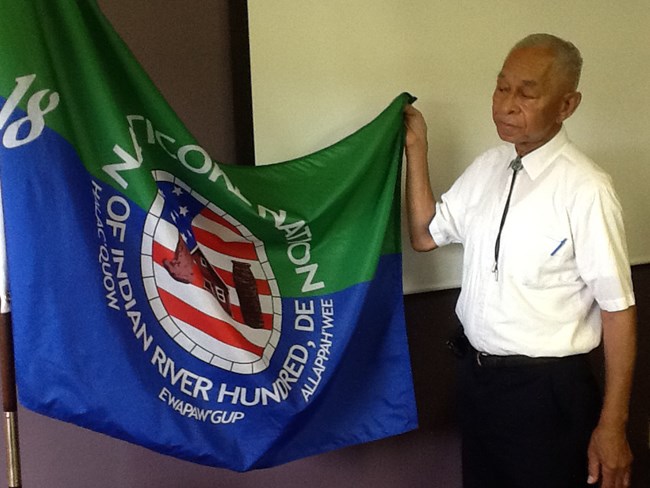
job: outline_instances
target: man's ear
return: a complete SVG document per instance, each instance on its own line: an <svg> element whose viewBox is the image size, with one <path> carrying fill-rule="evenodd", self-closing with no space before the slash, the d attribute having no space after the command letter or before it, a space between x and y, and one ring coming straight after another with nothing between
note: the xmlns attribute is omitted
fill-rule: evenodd
<svg viewBox="0 0 650 488"><path fill-rule="evenodd" d="M560 123L569 118L573 114L580 104L582 97L581 93L577 91L572 91L564 95L562 100L560 110L558 114L558 122Z"/></svg>

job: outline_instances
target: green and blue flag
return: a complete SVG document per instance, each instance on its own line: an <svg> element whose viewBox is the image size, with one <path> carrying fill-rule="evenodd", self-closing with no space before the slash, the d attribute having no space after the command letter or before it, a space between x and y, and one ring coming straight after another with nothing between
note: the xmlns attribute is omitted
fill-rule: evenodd
<svg viewBox="0 0 650 488"><path fill-rule="evenodd" d="M402 110L411 97L403 93L372 122L333 146L292 161L262 167L227 166L214 161L180 122L92 0L0 0L0 170L19 400L31 410L190 461L241 471L277 465L305 456L409 431L417 426L402 302L399 177L403 145Z"/></svg>

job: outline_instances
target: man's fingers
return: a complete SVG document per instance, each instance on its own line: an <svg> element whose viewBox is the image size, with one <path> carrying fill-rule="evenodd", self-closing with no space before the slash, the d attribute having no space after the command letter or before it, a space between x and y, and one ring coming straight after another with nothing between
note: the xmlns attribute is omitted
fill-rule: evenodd
<svg viewBox="0 0 650 488"><path fill-rule="evenodd" d="M590 453L589 457L588 470L588 475L587 484L593 484L597 483L600 477L600 463L596 457Z"/></svg>
<svg viewBox="0 0 650 488"><path fill-rule="evenodd" d="M631 485L631 471L632 470L628 469L625 474L623 480L623 486L626 487L630 487Z"/></svg>
<svg viewBox="0 0 650 488"><path fill-rule="evenodd" d="M625 488L631 486L631 469L622 470L612 469L608 469L603 466L602 473L602 477L601 488Z"/></svg>

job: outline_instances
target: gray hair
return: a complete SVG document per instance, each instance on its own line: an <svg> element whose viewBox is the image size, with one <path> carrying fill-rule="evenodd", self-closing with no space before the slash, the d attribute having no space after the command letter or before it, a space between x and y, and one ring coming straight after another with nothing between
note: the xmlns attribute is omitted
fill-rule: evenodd
<svg viewBox="0 0 650 488"><path fill-rule="evenodd" d="M540 47L549 48L555 57L555 65L562 72L566 74L569 83L573 90L577 89L579 83L583 62L581 54L577 47L570 42L550 34L542 33L538 33L529 35L516 43L511 52L517 49L531 47Z"/></svg>

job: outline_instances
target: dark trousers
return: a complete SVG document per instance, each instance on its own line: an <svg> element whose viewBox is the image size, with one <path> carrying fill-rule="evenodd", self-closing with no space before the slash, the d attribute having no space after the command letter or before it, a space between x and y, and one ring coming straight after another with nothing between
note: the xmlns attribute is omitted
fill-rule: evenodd
<svg viewBox="0 0 650 488"><path fill-rule="evenodd" d="M587 450L590 437L598 419L601 403L599 390L585 356L576 356L549 363L508 367L484 367L477 364L474 354L469 353L462 361L460 372L460 406L461 410L463 475L465 488L568 488L587 487Z"/></svg>

